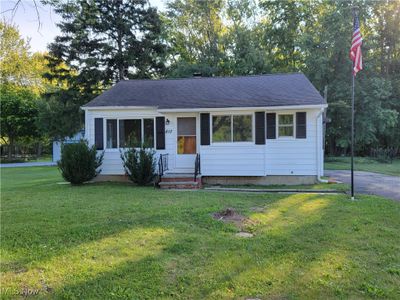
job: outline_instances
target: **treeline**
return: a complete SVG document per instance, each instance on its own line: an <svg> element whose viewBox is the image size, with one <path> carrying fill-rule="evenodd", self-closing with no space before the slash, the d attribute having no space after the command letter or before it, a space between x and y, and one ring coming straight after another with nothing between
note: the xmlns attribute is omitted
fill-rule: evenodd
<svg viewBox="0 0 400 300"><path fill-rule="evenodd" d="M61 33L49 47L43 77L53 85L40 95L44 99L39 110L40 129L51 137L61 137L72 134L83 125L79 107L119 80L139 78L190 77L195 73L200 73L204 76L228 76L283 72L304 72L321 93L326 89L329 106L327 116L326 153L334 155L348 153L350 137L351 64L348 56L352 31L352 3L348 1L322 0L311 1L235 0L172 0L167 2L165 11L159 12L145 0L132 1L122 0L109 1L105 0L48 1L62 18L60 25ZM356 152L360 155L369 155L373 148L400 148L400 2L387 0L361 0L352 2L358 6L364 42L363 46L364 70L357 74L356 97Z"/></svg>

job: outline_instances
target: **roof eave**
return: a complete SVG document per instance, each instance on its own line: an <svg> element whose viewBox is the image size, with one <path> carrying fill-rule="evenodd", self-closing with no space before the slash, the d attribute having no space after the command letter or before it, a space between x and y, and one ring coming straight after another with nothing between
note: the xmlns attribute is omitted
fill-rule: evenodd
<svg viewBox="0 0 400 300"><path fill-rule="evenodd" d="M328 104L317 104L313 105L296 105L274 106L266 106L258 107L260 106L242 107L236 107L206 108L208 107L200 108L184 108L162 109L158 109L158 112L162 113L173 112L198 112L211 111L209 112L218 111L229 111L252 110L275 110L298 109L324 109L328 107Z"/></svg>
<svg viewBox="0 0 400 300"><path fill-rule="evenodd" d="M209 112L218 111L230 111L253 110L275 110L298 109L316 109L327 108L329 104L314 104L312 105L296 105L274 106L261 106L238 107L222 107L206 108L208 107L200 108L176 108L160 109L156 106L82 106L81 109L85 111L88 110L125 110L129 109L134 110L141 110L152 109L156 110L161 113L176 112L198 112L211 111Z"/></svg>
<svg viewBox="0 0 400 300"><path fill-rule="evenodd" d="M139 110L152 109L156 109L159 107L157 106L81 106L80 108L85 111L88 110L118 110L135 109Z"/></svg>

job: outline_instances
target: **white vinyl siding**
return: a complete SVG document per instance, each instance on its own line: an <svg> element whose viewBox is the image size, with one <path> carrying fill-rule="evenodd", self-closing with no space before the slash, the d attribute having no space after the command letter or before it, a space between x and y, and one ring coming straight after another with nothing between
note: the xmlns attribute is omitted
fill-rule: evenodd
<svg viewBox="0 0 400 300"><path fill-rule="evenodd" d="M285 137L266 140L265 151L266 155L265 164L266 175L317 175L317 116L320 110L300 110L307 112L307 138L303 139L297 139L293 137ZM277 113L277 120L279 115L280 114L287 114L289 111L269 111L267 112ZM294 115L296 111L291 111ZM295 117L293 121L295 125Z"/></svg>
<svg viewBox="0 0 400 300"><path fill-rule="evenodd" d="M235 142L213 143L208 146L200 146L200 129L199 118L197 114L197 151L201 156L201 171L203 176L248 176L283 175L317 175L317 166L319 160L320 174L322 174L323 168L322 133L322 118L316 119L321 109L299 109L293 110L268 110L264 112L276 113L278 118L279 114L294 114L298 111L307 111L307 138L303 139L289 138L282 138L266 139L266 145L255 145L254 140L255 129L254 124L254 117L252 117L252 142ZM177 140L177 117L193 117L195 113L160 113L155 109L136 109L112 110L88 109L85 114L85 133L90 145L94 145L94 118L117 119L154 118L158 116L166 117L165 136L165 150L157 150L155 155L169 153L168 164L171 172L182 170L176 170ZM122 166L119 149L105 149L104 161L102 167L102 174L116 175L125 173ZM255 110L242 110L227 115L254 115ZM226 115L228 113L215 111L210 114L210 133L212 137L212 115ZM293 120L295 135L295 116ZM319 125L317 133L317 121ZM106 131L104 127L104 136Z"/></svg>
<svg viewBox="0 0 400 300"><path fill-rule="evenodd" d="M128 119L153 119L158 116L165 116L167 119L167 115L160 114L154 109L141 109L135 110L131 109L127 110L99 110L87 110L85 114L86 117L85 122L85 136L91 146L94 144L94 118L104 118L104 140L106 137L106 119L118 119L117 126L119 126L119 120ZM125 174L120 156L120 151L118 148L108 149L105 146L103 163L101 167L101 174L106 175L121 175ZM176 143L167 139L168 135L166 133L166 150L156 150L157 160L160 153L169 153ZM174 157L170 155L169 160L169 164ZM166 130L168 129L170 125L166 125ZM116 134L119 141L119 133ZM142 125L142 131L144 129Z"/></svg>

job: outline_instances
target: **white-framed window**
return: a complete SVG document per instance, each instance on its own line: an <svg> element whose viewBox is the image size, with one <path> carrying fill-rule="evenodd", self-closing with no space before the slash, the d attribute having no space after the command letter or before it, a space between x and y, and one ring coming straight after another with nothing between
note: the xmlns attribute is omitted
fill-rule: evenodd
<svg viewBox="0 0 400 300"><path fill-rule="evenodd" d="M295 124L294 114L292 113L287 113L283 114L278 114L277 123L277 134L278 138L286 138L291 137L292 139L295 135L295 128L294 124Z"/></svg>
<svg viewBox="0 0 400 300"><path fill-rule="evenodd" d="M155 123L154 118L133 118L131 119L106 119L106 148L108 149L125 148L130 146L139 147L143 145L150 148L154 148L155 140Z"/></svg>
<svg viewBox="0 0 400 300"><path fill-rule="evenodd" d="M231 115L213 115L211 120L212 124L212 143L237 142L253 142L253 114L233 114Z"/></svg>

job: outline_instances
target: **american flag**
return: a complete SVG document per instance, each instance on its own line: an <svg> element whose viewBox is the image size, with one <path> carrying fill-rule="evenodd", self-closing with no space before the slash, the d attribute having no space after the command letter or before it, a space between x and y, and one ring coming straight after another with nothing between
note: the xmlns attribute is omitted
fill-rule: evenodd
<svg viewBox="0 0 400 300"><path fill-rule="evenodd" d="M353 62L353 74L355 77L358 71L362 70L362 53L361 51L362 39L362 38L359 26L359 20L357 14L354 14L354 28L352 38L352 42L350 52L350 58Z"/></svg>

